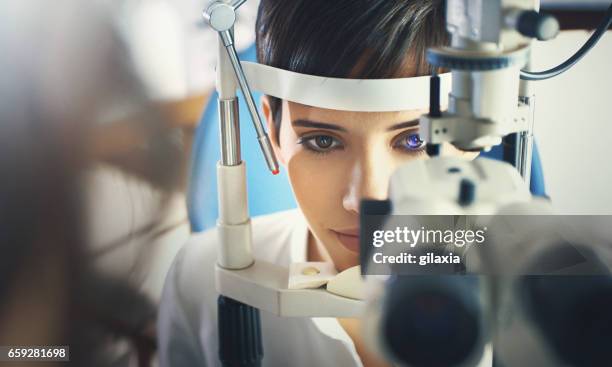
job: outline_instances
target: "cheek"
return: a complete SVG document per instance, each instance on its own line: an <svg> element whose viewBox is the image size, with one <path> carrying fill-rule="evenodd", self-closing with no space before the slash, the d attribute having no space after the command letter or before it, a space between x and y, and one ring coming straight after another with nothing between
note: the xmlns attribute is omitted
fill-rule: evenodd
<svg viewBox="0 0 612 367"><path fill-rule="evenodd" d="M296 200L302 211L306 216L318 221L342 208L342 203L343 173L346 160L345 152L335 152L325 155L320 155L307 151L302 145L297 143L298 135L285 123L281 129L279 154L287 172Z"/></svg>
<svg viewBox="0 0 612 367"><path fill-rule="evenodd" d="M342 209L342 187L344 187L342 177L344 177L343 170L343 161L334 157L328 156L320 157L306 151L299 151L292 155L288 161L287 168L290 181L297 201L304 214L318 221L326 217L335 215L337 211Z"/></svg>

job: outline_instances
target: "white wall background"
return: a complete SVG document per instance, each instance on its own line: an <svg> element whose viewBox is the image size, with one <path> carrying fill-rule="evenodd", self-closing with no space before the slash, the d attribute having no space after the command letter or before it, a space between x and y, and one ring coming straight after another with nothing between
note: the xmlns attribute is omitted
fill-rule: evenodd
<svg viewBox="0 0 612 367"><path fill-rule="evenodd" d="M608 31L593 50L577 65L564 74L553 79L534 83L534 90L536 94L536 111L535 132L543 162L547 191L559 212L565 214L612 214L612 47L612 32ZM590 34L584 31L570 31L561 33L554 41L535 43L533 50L533 70L539 71L555 66L575 52L583 44Z"/></svg>

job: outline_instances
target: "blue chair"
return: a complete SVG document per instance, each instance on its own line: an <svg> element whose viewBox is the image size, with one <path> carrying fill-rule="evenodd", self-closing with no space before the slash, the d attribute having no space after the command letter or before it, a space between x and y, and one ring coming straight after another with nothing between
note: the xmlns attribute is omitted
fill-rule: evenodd
<svg viewBox="0 0 612 367"><path fill-rule="evenodd" d="M192 151L189 188L187 199L188 210L191 227L193 232L200 232L215 226L218 213L216 173L216 165L220 158L217 94L211 96L199 125L196 130ZM273 176L269 171L261 153L243 96L239 93L240 104L239 113L241 117L241 140L242 156L247 158L247 180L249 212L254 216L295 208L296 203L285 172L281 171L279 175ZM543 174L537 146L534 146L532 169L531 191L534 195L545 196ZM256 61L255 45L253 46L240 55L241 60ZM496 159L502 159L502 147L496 147L482 155ZM261 94L254 91L254 97L256 101L260 100Z"/></svg>
<svg viewBox="0 0 612 367"><path fill-rule="evenodd" d="M532 194L536 196L547 197L545 190L545 185L542 165L537 145L534 142L532 157L531 173L530 190ZM483 152L480 156L486 157L499 160L503 160L503 150L501 146L502 145L493 147L489 152Z"/></svg>

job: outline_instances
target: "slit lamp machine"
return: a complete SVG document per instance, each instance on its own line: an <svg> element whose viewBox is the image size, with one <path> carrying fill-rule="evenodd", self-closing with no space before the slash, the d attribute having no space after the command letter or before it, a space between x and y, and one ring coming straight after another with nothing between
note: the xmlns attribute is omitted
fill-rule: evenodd
<svg viewBox="0 0 612 367"><path fill-rule="evenodd" d="M531 41L553 39L561 29L555 17L539 12L538 0L446 0L446 28L450 35L450 46L427 50L427 60L432 66L451 71L440 75L402 79L366 80L327 78L301 74L254 63L241 62L234 47L233 30L237 11L246 0L210 1L203 13L206 23L219 34L217 76L221 158L217 166L219 214L217 228L219 243L215 282L219 293L219 356L224 366L261 366L262 352L259 309L284 317L363 317L365 332L374 348L390 361L405 366L475 366L490 357L493 364L503 366L548 365L601 366L601 360L611 361L612 316L581 320L599 323L609 343L598 341L599 333L574 335L582 341L570 343L578 314L562 307L591 289L596 304L612 309L612 279L607 266L598 278L568 278L563 284L538 277L521 284L521 277L445 276L399 276L364 278L373 290L364 301L350 292L355 291L340 278L335 294L325 289L289 289L290 269L253 258L251 224L248 214L245 164L240 151L240 131L237 90L242 91L263 154L272 175L278 173L279 167L250 90L315 107L352 111L398 111L429 107L429 113L420 118L420 131L431 159L411 162L399 168L389 183L389 201L362 201L362 215L437 215L551 214L547 203L530 195L529 186L533 136L535 98L529 84L559 75L572 67L595 45L612 22L612 5L602 23L579 51L555 68L537 73L530 70ZM441 146L447 142L462 150L479 151L504 143L504 162L485 159L467 161L443 156ZM437 313L419 307L419 301L438 305ZM358 269L343 277L360 277ZM523 293L512 293L519 283ZM408 340L416 347L407 347Z"/></svg>

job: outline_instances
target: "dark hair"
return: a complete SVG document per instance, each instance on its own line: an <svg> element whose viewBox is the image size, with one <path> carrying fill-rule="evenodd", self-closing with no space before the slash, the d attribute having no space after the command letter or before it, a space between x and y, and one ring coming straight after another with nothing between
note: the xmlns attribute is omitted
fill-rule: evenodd
<svg viewBox="0 0 612 367"><path fill-rule="evenodd" d="M256 27L257 58L260 63L291 71L327 77L372 79L377 78L394 78L427 75L431 72L425 60L425 52L428 47L447 45L448 38L444 25L444 0L261 0ZM282 112L281 99L269 97L272 114L276 128L277 142Z"/></svg>

